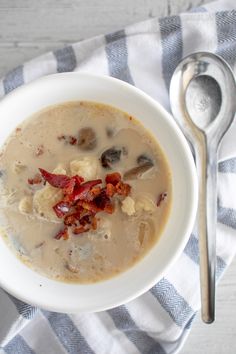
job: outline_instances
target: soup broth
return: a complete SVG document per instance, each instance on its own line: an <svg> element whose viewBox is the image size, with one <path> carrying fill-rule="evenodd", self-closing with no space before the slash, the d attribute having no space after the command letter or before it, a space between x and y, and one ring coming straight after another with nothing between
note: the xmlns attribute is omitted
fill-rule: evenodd
<svg viewBox="0 0 236 354"><path fill-rule="evenodd" d="M130 268L146 254L159 239L167 220L171 204L171 175L166 158L157 142L138 120L113 107L93 102L69 102L47 108L27 119L10 135L1 151L0 158L0 196L1 233L19 258L36 271L48 277L62 281L84 283L100 281L109 278ZM53 173L54 178L59 175L64 184L63 188L50 184L45 171ZM103 181L90 188L89 192L82 199L81 188L88 188L88 181L93 181L99 179ZM76 191L78 199L72 203L70 198ZM77 179L72 176L82 176L84 181ZM72 221L67 217L73 215ZM97 207L95 211L89 209Z"/></svg>

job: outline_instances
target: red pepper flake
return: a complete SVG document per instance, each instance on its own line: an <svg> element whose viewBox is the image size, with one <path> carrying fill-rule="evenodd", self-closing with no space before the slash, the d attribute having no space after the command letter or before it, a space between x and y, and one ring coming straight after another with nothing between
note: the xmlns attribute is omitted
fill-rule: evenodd
<svg viewBox="0 0 236 354"><path fill-rule="evenodd" d="M167 192L162 192L164 193L160 193L159 197L158 195L157 204L156 202L157 207L159 207L163 201L167 198Z"/></svg>
<svg viewBox="0 0 236 354"><path fill-rule="evenodd" d="M62 237L65 241L66 240L69 238L68 229L66 226L65 228L59 231L54 237L56 240L60 240Z"/></svg>
<svg viewBox="0 0 236 354"><path fill-rule="evenodd" d="M60 202L53 206L53 210L54 210L58 218L62 218L69 212L70 206L67 202L61 201Z"/></svg>
<svg viewBox="0 0 236 354"><path fill-rule="evenodd" d="M116 186L117 193L120 195L124 196L128 196L131 190L131 186L129 184L121 182L119 182Z"/></svg>
<svg viewBox="0 0 236 354"><path fill-rule="evenodd" d="M107 184L109 184L107 183L114 185L112 186L116 186L118 182L119 183L121 181L121 177L120 173L116 172L109 174L107 174L105 180Z"/></svg>
<svg viewBox="0 0 236 354"><path fill-rule="evenodd" d="M40 184L42 182L42 178L40 174L38 172L33 178L29 178L28 180L28 184L32 185L36 184Z"/></svg>
<svg viewBox="0 0 236 354"><path fill-rule="evenodd" d="M42 155L44 152L44 147L42 144L38 146L36 150L35 154L37 157Z"/></svg>

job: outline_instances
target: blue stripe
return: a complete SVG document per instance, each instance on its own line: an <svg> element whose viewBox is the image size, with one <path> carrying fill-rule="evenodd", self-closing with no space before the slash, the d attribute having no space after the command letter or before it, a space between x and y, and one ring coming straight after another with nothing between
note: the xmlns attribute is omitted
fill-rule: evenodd
<svg viewBox="0 0 236 354"><path fill-rule="evenodd" d="M17 67L16 68L8 73L3 80L3 85L5 94L9 93L10 92L16 88L24 84L23 71L23 65Z"/></svg>
<svg viewBox="0 0 236 354"><path fill-rule="evenodd" d="M236 10L231 10L233 11L224 11L216 13L216 24L218 44L217 54L218 54L224 58L230 65L234 65L236 58Z"/></svg>
<svg viewBox="0 0 236 354"><path fill-rule="evenodd" d="M63 346L69 354L94 354L94 352L89 346L87 342L75 325L68 315L46 311L42 311L42 312L48 320L53 330Z"/></svg>
<svg viewBox="0 0 236 354"><path fill-rule="evenodd" d="M128 338L137 348L142 354L147 354L151 353L160 354L164 354L166 353L162 346L145 332L138 328L136 324L131 317L128 311L124 305L123 305L107 311L113 320L116 327L125 334Z"/></svg>
<svg viewBox="0 0 236 354"><path fill-rule="evenodd" d="M232 159L225 160L219 163L218 166L218 171L222 173L236 173L236 158L230 158Z"/></svg>
<svg viewBox="0 0 236 354"><path fill-rule="evenodd" d="M194 311L193 310L182 296L178 293L174 287L167 279L164 278L156 284L150 291L169 315L176 324L181 327L186 325L186 324L190 319L193 315Z"/></svg>
<svg viewBox="0 0 236 354"><path fill-rule="evenodd" d="M219 222L226 225L227 226L232 228L236 230L236 210L235 210L231 208L226 208L219 205L218 206L218 222Z"/></svg>
<svg viewBox="0 0 236 354"><path fill-rule="evenodd" d="M37 308L25 303L18 299L14 297L9 294L8 295L9 297L16 307L19 314L23 316L26 319L32 319L35 315L38 310Z"/></svg>
<svg viewBox="0 0 236 354"><path fill-rule="evenodd" d="M197 238L192 234L184 250L184 252L192 261L198 265L199 263L199 242ZM222 273L226 267L226 263L225 262L221 257L217 256L216 259L216 278L218 278Z"/></svg>
<svg viewBox="0 0 236 354"><path fill-rule="evenodd" d="M16 335L4 348L4 351L8 354L34 354L34 352L28 345L25 341L20 335Z"/></svg>
<svg viewBox="0 0 236 354"><path fill-rule="evenodd" d="M180 60L182 59L183 52L182 29L181 24L181 20L179 16L173 16L171 17L163 18L159 20L160 31L161 35L162 51L162 65L163 75L166 85L167 89L169 90L170 81L173 73Z"/></svg>
<svg viewBox="0 0 236 354"><path fill-rule="evenodd" d="M109 34L105 36L106 44L106 52L108 63L109 69L109 73L111 76L127 82L131 84L134 84L133 80L131 76L128 64L128 52L126 42L126 35L124 29L116 32Z"/></svg>
<svg viewBox="0 0 236 354"><path fill-rule="evenodd" d="M57 72L61 73L62 72L68 72L73 71L76 67L77 63L75 54L74 50L72 46L68 46L61 49L59 49L53 52L54 55L57 61Z"/></svg>

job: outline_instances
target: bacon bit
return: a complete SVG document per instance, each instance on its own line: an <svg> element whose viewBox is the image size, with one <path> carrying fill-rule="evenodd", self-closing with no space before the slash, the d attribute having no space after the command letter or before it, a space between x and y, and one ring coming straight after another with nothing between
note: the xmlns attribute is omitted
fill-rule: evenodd
<svg viewBox="0 0 236 354"><path fill-rule="evenodd" d="M69 136L69 144L72 145L76 145L77 143L77 138L73 137L74 136Z"/></svg>
<svg viewBox="0 0 236 354"><path fill-rule="evenodd" d="M79 200L76 204L80 206L87 211L89 211L93 213L96 213L101 211L102 209L98 207L94 201L83 201ZM100 196L96 197L99 198L99 197Z"/></svg>
<svg viewBox="0 0 236 354"><path fill-rule="evenodd" d="M93 199L101 193L102 188L98 186L93 187L90 191L90 193L93 198Z"/></svg>
<svg viewBox="0 0 236 354"><path fill-rule="evenodd" d="M77 213L70 214L66 216L65 216L64 220L64 224L68 226L76 225L78 220L80 219L81 215L79 212L75 212Z"/></svg>
<svg viewBox="0 0 236 354"><path fill-rule="evenodd" d="M73 178L71 178L68 182L66 186L63 189L63 194L66 195L70 195L72 192L73 194L73 192L76 182L77 181Z"/></svg>
<svg viewBox="0 0 236 354"><path fill-rule="evenodd" d="M107 184L108 184L108 183L113 185L114 186L121 181L121 177L120 173L116 172L109 174L107 174L105 180Z"/></svg>
<svg viewBox="0 0 236 354"><path fill-rule="evenodd" d="M104 189L99 196L94 199L94 202L99 209L111 214L112 213L114 212L114 207L111 202L110 198L106 195L106 191Z"/></svg>
<svg viewBox="0 0 236 354"><path fill-rule="evenodd" d="M56 214L58 218L62 218L66 215L65 214L69 212L70 206L67 202L61 201L60 202L53 206L53 209Z"/></svg>
<svg viewBox="0 0 236 354"><path fill-rule="evenodd" d="M42 144L38 146L36 150L35 154L37 157L42 155L44 152L44 147Z"/></svg>
<svg viewBox="0 0 236 354"><path fill-rule="evenodd" d="M116 192L116 188L113 184L109 183L106 185L106 195L109 197L113 197Z"/></svg>
<svg viewBox="0 0 236 354"><path fill-rule="evenodd" d="M97 223L98 219L94 216L92 219L92 221L91 225L93 230L96 230L97 228Z"/></svg>
<svg viewBox="0 0 236 354"><path fill-rule="evenodd" d="M80 227L75 227L72 232L74 232L72 233L76 235L86 232L88 232L90 228L87 226L88 227L82 226L78 226Z"/></svg>
<svg viewBox="0 0 236 354"><path fill-rule="evenodd" d="M65 241L66 240L69 238L68 229L66 226L65 228L59 231L54 237L56 240L60 240L62 237Z"/></svg>
<svg viewBox="0 0 236 354"><path fill-rule="evenodd" d="M71 178L65 175L60 174L56 174L50 173L45 170L41 168L39 168L39 170L41 173L41 174L45 181L46 181L51 185L56 188L66 188L70 182Z"/></svg>
<svg viewBox="0 0 236 354"><path fill-rule="evenodd" d="M77 138L71 135L68 136L64 135L60 135L62 136L58 136L57 139L60 141L64 140L66 144L67 143L71 145L76 145L77 143Z"/></svg>
<svg viewBox="0 0 236 354"><path fill-rule="evenodd" d="M128 196L131 190L131 186L129 184L121 182L119 182L116 186L117 193L120 195L124 196Z"/></svg>
<svg viewBox="0 0 236 354"><path fill-rule="evenodd" d="M40 174L37 173L33 178L29 178L28 180L28 184L32 185L36 184L40 184L42 182L42 178Z"/></svg>
<svg viewBox="0 0 236 354"><path fill-rule="evenodd" d="M101 178L96 180L94 180L86 182L82 184L77 188L76 187L72 195L72 199L73 201L80 200L87 200L89 197L89 195L88 195L91 188L98 184L101 184L102 182Z"/></svg>
<svg viewBox="0 0 236 354"><path fill-rule="evenodd" d="M159 197L158 195L157 204L156 202L157 207L159 207L163 201L167 198L167 192L162 192L164 193L160 193Z"/></svg>

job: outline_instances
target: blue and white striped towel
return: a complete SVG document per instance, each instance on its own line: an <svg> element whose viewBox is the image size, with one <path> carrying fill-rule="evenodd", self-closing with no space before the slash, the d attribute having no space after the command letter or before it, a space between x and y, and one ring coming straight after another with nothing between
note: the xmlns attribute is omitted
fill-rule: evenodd
<svg viewBox="0 0 236 354"><path fill-rule="evenodd" d="M108 311L95 314L67 315L38 310L13 298L0 289L0 353L15 354L60 354L64 353L99 354L160 354L175 353L179 350L187 336L196 313L200 306L198 237L194 230L184 252L166 276L147 293L130 303ZM159 19L154 19L134 25L115 33L80 42L32 60L10 72L0 83L0 96L3 96L18 86L47 74L68 71L83 71L114 76L135 85L160 102L169 111L168 88L171 76L180 59L190 53L202 50L211 51L221 55L236 70L236 5L234 0L214 3L182 15ZM236 176L236 128L235 123L224 140L220 153L218 199L217 260L217 276L219 277L232 259L236 251L236 194L235 190Z"/></svg>

